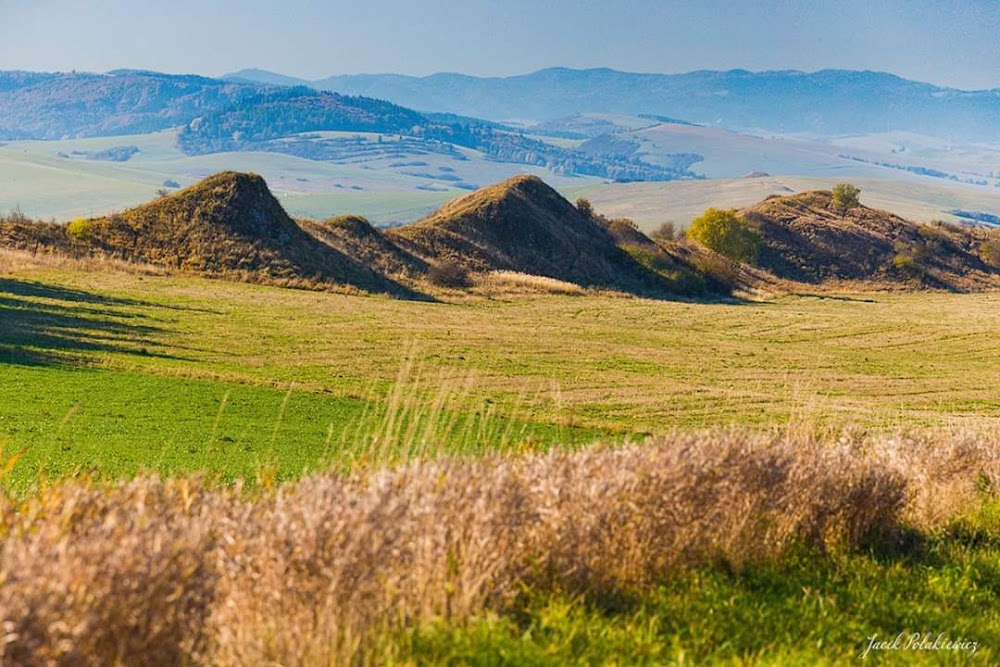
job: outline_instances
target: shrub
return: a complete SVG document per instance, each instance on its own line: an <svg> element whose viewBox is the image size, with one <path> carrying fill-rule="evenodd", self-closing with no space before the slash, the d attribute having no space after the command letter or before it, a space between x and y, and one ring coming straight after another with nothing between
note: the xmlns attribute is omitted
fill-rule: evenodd
<svg viewBox="0 0 1000 667"><path fill-rule="evenodd" d="M859 197L860 189L853 185L848 183L837 183L832 190L832 198L831 203L832 207L843 215L849 210L860 205Z"/></svg>
<svg viewBox="0 0 1000 667"><path fill-rule="evenodd" d="M984 262L995 268L1000 269L1000 233L996 233L993 238L983 243L980 247L980 253Z"/></svg>
<svg viewBox="0 0 1000 667"><path fill-rule="evenodd" d="M740 218L734 210L724 210L709 207L700 217L694 219L687 231L688 237L715 252L735 261L754 263L758 260L761 240L759 234L747 221Z"/></svg>
<svg viewBox="0 0 1000 667"><path fill-rule="evenodd" d="M694 266L701 276L711 284L725 292L731 292L739 286L740 280L739 271L737 263L723 256L705 254L694 258Z"/></svg>
<svg viewBox="0 0 1000 667"><path fill-rule="evenodd" d="M638 263L650 271L661 273L670 269L671 264L668 258L662 250L651 250L647 248L632 245L628 245L622 248L628 254Z"/></svg>
<svg viewBox="0 0 1000 667"><path fill-rule="evenodd" d="M91 221L83 218L76 218L68 224L66 230L67 234L71 239L81 241L88 241L91 239L93 230Z"/></svg>
<svg viewBox="0 0 1000 667"><path fill-rule="evenodd" d="M446 260L438 264L431 266L427 273L427 279L435 286L451 288L466 288L472 285L468 269L457 262L452 260Z"/></svg>
<svg viewBox="0 0 1000 667"><path fill-rule="evenodd" d="M576 207L580 213L589 218L593 218L594 214L593 206L588 199L581 197L576 200Z"/></svg>
<svg viewBox="0 0 1000 667"><path fill-rule="evenodd" d="M928 276L926 269L919 263L918 258L911 254L901 252L895 255L892 261L893 265L898 271L911 277L921 280L925 280Z"/></svg>
<svg viewBox="0 0 1000 667"><path fill-rule="evenodd" d="M16 205L5 214L0 213L0 222L21 223L26 223L30 221L28 217L21 209L19 205Z"/></svg>
<svg viewBox="0 0 1000 667"><path fill-rule="evenodd" d="M672 221L665 221L649 234L650 238L659 241L674 241L677 235L676 224Z"/></svg>

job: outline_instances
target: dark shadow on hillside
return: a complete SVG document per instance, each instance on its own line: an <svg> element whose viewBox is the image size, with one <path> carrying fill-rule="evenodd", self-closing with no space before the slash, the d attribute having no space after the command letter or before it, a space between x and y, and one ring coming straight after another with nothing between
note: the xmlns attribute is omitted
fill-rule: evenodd
<svg viewBox="0 0 1000 667"><path fill-rule="evenodd" d="M4 278L0 280L0 363L35 366L74 363L88 353L101 352L168 358L178 358L158 351L159 345L153 337L164 329L146 323L150 318L120 310L123 306L150 305L127 299L118 299L84 291Z"/></svg>

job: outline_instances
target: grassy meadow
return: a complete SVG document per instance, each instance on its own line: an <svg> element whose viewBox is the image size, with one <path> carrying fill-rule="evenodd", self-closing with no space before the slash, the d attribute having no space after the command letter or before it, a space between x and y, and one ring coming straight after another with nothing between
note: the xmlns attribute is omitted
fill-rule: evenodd
<svg viewBox="0 0 1000 667"><path fill-rule="evenodd" d="M21 270L0 280L0 329L3 417L0 433L11 449L31 448L14 475L30 479L42 468L60 472L82 462L117 475L145 468L168 471L209 469L228 479L252 473L248 462L273 456L289 476L338 458L350 428L371 430L391 401L411 407L437 405L456 445L480 450L499 443L469 443L470 433L499 433L509 446L537 441L642 438L678 429L799 424L836 428L850 426L885 429L941 426L973 429L1000 419L996 350L1000 348L1000 297L995 294L941 294L793 295L762 300L709 303L653 301L607 295L506 297L495 293L432 303L282 289L184 277L50 267ZM475 415L483 424L450 424L464 415ZM147 449L133 451L137 436Z"/></svg>
<svg viewBox="0 0 1000 667"><path fill-rule="evenodd" d="M92 260L82 262L0 253L0 582L0 613L17 621L3 664L118 662L122 664L730 664L855 664L872 636L938 632L977 643L976 651L874 651L863 660L875 664L993 664L1000 659L1000 517L995 498L1000 430L1000 293L794 293L715 302L655 301L608 294L516 294L493 282L425 302L229 283Z"/></svg>

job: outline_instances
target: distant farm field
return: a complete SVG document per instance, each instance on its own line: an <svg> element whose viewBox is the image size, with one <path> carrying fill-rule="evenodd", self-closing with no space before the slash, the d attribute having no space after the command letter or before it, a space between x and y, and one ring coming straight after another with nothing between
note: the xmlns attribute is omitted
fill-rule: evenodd
<svg viewBox="0 0 1000 667"><path fill-rule="evenodd" d="M325 132L323 138L346 141L343 159L322 161L276 153L252 152L187 156L175 146L176 130L152 134L53 141L20 141L0 145L0 213L18 207L31 217L70 220L79 216L102 215L150 201L166 181L188 186L220 170L260 172L290 215L322 219L344 213L361 214L382 225L415 221L472 187L488 185L522 172L539 175L570 199L587 196L603 214L633 218L646 231L669 219L683 227L709 206L745 207L770 195L829 188L839 180L850 180L862 188L862 202L917 221L958 220L948 212L957 209L1000 215L1000 188L961 184L836 157L844 149L872 160L894 159L887 146L904 139L893 136L844 140L843 146L759 138L704 128L658 125L633 136L646 159L654 163L667 159L672 152L699 152L706 158L692 167L710 180L657 183L612 183L589 177L567 177L542 167L498 162L467 148L453 154L415 153L412 146L394 149L392 137L361 133ZM938 148L917 162L975 175L985 171L984 160L991 155ZM140 150L125 162L94 160L83 155L131 145ZM766 172L771 176L736 178L751 172ZM627 124L628 119L612 117L615 122Z"/></svg>
<svg viewBox="0 0 1000 667"><path fill-rule="evenodd" d="M868 167L859 172L849 169L827 174L803 176L770 176L662 183L588 184L561 189L570 198L585 197L591 200L596 209L608 215L633 218L644 230L652 230L665 221L672 221L682 228L709 207L743 208L774 194L785 196L792 193L832 188L838 181L848 181L860 187L862 204L888 211L912 221L927 222L938 220L957 222L961 220L948 212L956 209L1000 213L1000 188L960 184L932 178L903 175L885 169L877 175Z"/></svg>
<svg viewBox="0 0 1000 667"><path fill-rule="evenodd" d="M70 220L78 216L104 215L149 201L169 181L186 187L224 169L260 173L291 215L322 219L344 213L363 214L379 224L414 221L462 193L522 173L540 174L555 185L597 183L598 179L561 177L544 168L493 161L476 151L464 149L445 154L430 153L408 144L397 150L393 137L361 133L331 132L320 133L327 139L338 139L345 143L342 160L316 160L269 152L244 152L189 156L176 147L176 130L152 134L52 141L23 141L0 144L0 212L18 207L31 217ZM125 162L88 159L85 155L125 146L135 147L139 150Z"/></svg>
<svg viewBox="0 0 1000 667"><path fill-rule="evenodd" d="M793 295L758 301L707 303L657 301L601 295L457 297L441 304L291 290L182 277L66 267L31 267L23 263L0 277L0 438L6 455L27 449L8 481L19 487L43 472L53 475L91 470L117 477L143 470L169 472L203 470L226 479L250 478L271 467L282 479L353 460L369 450L434 443L435 451L472 452L640 438L679 429L807 424L812 428L854 426L890 429L926 426L993 428L1000 422L1000 294L944 294Z"/></svg>

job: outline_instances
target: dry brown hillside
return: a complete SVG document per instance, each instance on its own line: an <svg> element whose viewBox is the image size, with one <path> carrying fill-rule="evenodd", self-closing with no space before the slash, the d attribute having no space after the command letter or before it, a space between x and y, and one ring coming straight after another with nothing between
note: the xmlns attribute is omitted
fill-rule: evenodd
<svg viewBox="0 0 1000 667"><path fill-rule="evenodd" d="M981 228L941 224L916 224L888 212L860 206L843 213L833 209L831 191L818 191L787 196L773 196L740 212L742 216L756 225L761 235L760 267L784 279L812 283L829 280L872 281L902 285L968 290L1000 287L1000 270L987 264L979 254L988 232Z"/></svg>
<svg viewBox="0 0 1000 667"><path fill-rule="evenodd" d="M342 215L319 222L304 220L299 222L305 230L328 245L369 267L387 276L406 281L417 280L426 273L429 267L427 262L404 250L395 244L384 234L377 229L364 217L353 215Z"/></svg>
<svg viewBox="0 0 1000 667"><path fill-rule="evenodd" d="M269 190L263 178L254 174L222 172L179 192L115 215L71 222L59 238L49 238L55 232L39 225L11 231L16 240L25 235L39 237L44 244L79 254L96 252L127 260L233 279L306 287L347 286L368 291L410 295L409 291L368 266L309 234L290 218ZM26 248L27 242L20 240L17 246Z"/></svg>
<svg viewBox="0 0 1000 667"><path fill-rule="evenodd" d="M760 266L740 266L690 241L654 242L628 220L583 213L535 176L519 176L452 201L422 221L384 232L358 216L343 216L324 221L294 221L287 215L259 175L223 172L175 194L109 217L76 220L67 226L34 222L19 216L0 217L0 247L83 256L96 255L239 280L312 288L339 286L412 298L434 281L427 279L430 269L457 265L474 272L509 272L646 295L713 296L740 285L754 287L787 282L849 281L908 289L928 287L961 290L1000 288L999 233L976 227L912 223L890 213L860 206L844 213L834 210L830 191L772 197L740 212L761 232Z"/></svg>
<svg viewBox="0 0 1000 667"><path fill-rule="evenodd" d="M586 286L596 286L644 293L670 290L662 278L644 267L616 244L615 239L606 227L582 213L539 178L532 176L518 176L494 186L482 189L447 204L430 216L414 224L388 231L386 235L404 248L432 263L449 261L458 263L473 271L507 270L549 277Z"/></svg>

